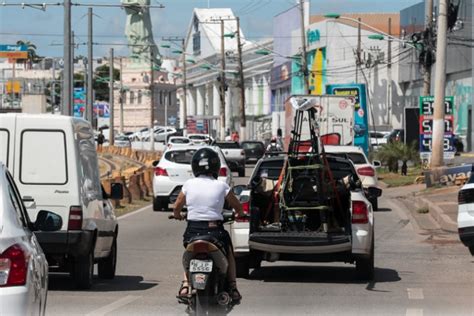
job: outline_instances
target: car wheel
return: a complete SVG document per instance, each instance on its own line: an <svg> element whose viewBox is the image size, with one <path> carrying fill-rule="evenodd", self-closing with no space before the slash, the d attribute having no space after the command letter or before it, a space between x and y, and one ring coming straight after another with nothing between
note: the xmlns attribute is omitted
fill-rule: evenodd
<svg viewBox="0 0 474 316"><path fill-rule="evenodd" d="M375 271L374 264L374 236L372 236L372 242L371 249L369 257L365 257L356 259L356 272L358 279L366 281L371 281L374 277L374 269Z"/></svg>
<svg viewBox="0 0 474 316"><path fill-rule="evenodd" d="M164 211L168 210L168 199L164 197L155 197L153 201L153 210L156 211Z"/></svg>
<svg viewBox="0 0 474 316"><path fill-rule="evenodd" d="M373 209L374 212L378 211L378 198L377 197L369 199L370 203L371 202Z"/></svg>
<svg viewBox="0 0 474 316"><path fill-rule="evenodd" d="M238 173L239 177L245 177L245 167L244 167L240 169L239 169Z"/></svg>
<svg viewBox="0 0 474 316"><path fill-rule="evenodd" d="M116 271L117 251L117 237L114 237L114 239L109 256L98 263L98 274L99 278L106 279L113 279L115 276Z"/></svg>
<svg viewBox="0 0 474 316"><path fill-rule="evenodd" d="M90 289L92 285L93 272L94 266L94 261L93 250L92 248L88 255L79 257L75 259L73 270L73 276L77 289Z"/></svg>
<svg viewBox="0 0 474 316"><path fill-rule="evenodd" d="M235 258L236 266L236 273L237 277L242 278L248 278L249 276L249 272L250 268L249 263L249 256L243 256L241 257L237 257Z"/></svg>
<svg viewBox="0 0 474 316"><path fill-rule="evenodd" d="M469 249L469 250L472 256L473 255L474 257L474 246L470 246Z"/></svg>

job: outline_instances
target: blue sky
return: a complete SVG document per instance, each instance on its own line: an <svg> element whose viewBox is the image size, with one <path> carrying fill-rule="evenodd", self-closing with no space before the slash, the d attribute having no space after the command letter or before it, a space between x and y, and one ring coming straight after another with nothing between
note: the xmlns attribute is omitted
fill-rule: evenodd
<svg viewBox="0 0 474 316"><path fill-rule="evenodd" d="M20 39L28 40L36 44L38 48L38 54L42 56L62 56L63 8L54 6L48 7L45 12L29 8L22 9L18 7L0 7L0 44L8 44L13 43ZM272 37L272 17L294 5L297 1L291 0L209 0L210 7L230 7L236 15L241 16L241 27L248 40L255 40ZM209 5L207 0L164 0L160 1L152 0L152 4L162 3L165 9L152 9L152 16L154 35L157 42L164 36L183 36L190 22L193 7L205 8ZM125 25L125 12L119 8L94 8L94 12L97 16L94 20L94 29L95 37L94 42L102 44L95 47L95 56L104 56L112 44L120 44L116 48L116 55L126 55L128 51L124 44L126 40L123 34ZM361 12L397 12L411 5L421 2L421 0L399 0L395 1L379 0L337 0L321 1L311 0L311 14L320 14L334 12L340 13ZM76 35L76 42L85 43L87 39L87 26L86 7L73 7L72 27ZM73 2L82 4L95 3L119 4L120 0L73 0ZM26 3L58 2L51 0L11 0L6 2L11 3L28 2ZM86 46L81 44L74 54L86 55Z"/></svg>

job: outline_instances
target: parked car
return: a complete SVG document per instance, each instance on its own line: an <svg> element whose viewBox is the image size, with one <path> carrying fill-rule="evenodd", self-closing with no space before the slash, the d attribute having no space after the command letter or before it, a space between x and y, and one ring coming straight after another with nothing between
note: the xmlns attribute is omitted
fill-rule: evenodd
<svg viewBox="0 0 474 316"><path fill-rule="evenodd" d="M176 133L176 129L168 127L159 127L161 128L156 128L154 131L154 140L157 142L161 142L166 143L169 137L175 134ZM149 132L145 132L142 137L142 141L150 141Z"/></svg>
<svg viewBox="0 0 474 316"><path fill-rule="evenodd" d="M245 152L242 148L238 142L228 141L220 142L215 142L215 145L219 147L222 151L232 171L237 171L240 177L245 177L245 163L246 159Z"/></svg>
<svg viewBox="0 0 474 316"><path fill-rule="evenodd" d="M246 162L253 161L257 161L264 156L265 152L265 146L263 142L257 141L245 141L241 143L241 146L244 150L246 158Z"/></svg>
<svg viewBox="0 0 474 316"><path fill-rule="evenodd" d="M372 164L369 162L362 148L357 146L338 146L326 145L324 148L326 153L336 156L346 158L351 160L355 166L357 173L360 178L367 197L372 204L374 212L378 210L378 197L382 195L382 190L378 186L378 179L376 171L376 167L380 167L381 163L375 160Z"/></svg>
<svg viewBox="0 0 474 316"><path fill-rule="evenodd" d="M91 288L94 266L98 262L98 273L100 278L110 279L115 277L117 246L118 223L113 209L104 206L107 196L101 189L98 164L93 134L90 123L82 119L65 116L18 114L0 114L0 139L5 140L0 142L0 153L5 153L3 158L10 170L24 198L30 219L35 221L41 209L46 208L60 215L64 220L61 230L54 232L42 231L35 234L47 257L49 265L56 271L70 272L78 288ZM121 200L123 192L120 183L112 186L111 198Z"/></svg>
<svg viewBox="0 0 474 316"><path fill-rule="evenodd" d="M53 232L59 230L62 225L62 218L57 214L43 210L39 212L35 223L31 222L23 202L22 197L11 175L4 164L0 160L0 315L45 315L47 297L48 277L48 264L45 256L35 236L31 231L46 231Z"/></svg>
<svg viewBox="0 0 474 316"><path fill-rule="evenodd" d="M163 157L158 161L154 162L155 171L153 181L153 188L154 194L153 207L154 211L167 210L172 208L181 189L185 181L194 177L191 166L191 161L194 154L201 146L190 145L186 147L172 148L164 152ZM231 171L227 164L224 156L219 148L210 146L214 150L219 154L221 165L218 180L225 182L231 187L233 183Z"/></svg>
<svg viewBox="0 0 474 316"><path fill-rule="evenodd" d="M386 144L387 142L387 137L390 133L391 132L371 131L369 133L370 145L373 150L377 150L380 146Z"/></svg>
<svg viewBox="0 0 474 316"><path fill-rule="evenodd" d="M167 150L173 148L184 147L192 145L194 145L194 144L189 138L182 136L171 136L168 140L167 146Z"/></svg>
<svg viewBox="0 0 474 316"><path fill-rule="evenodd" d="M472 170L470 179L468 181L461 189L458 194L458 215L457 219L458 227L458 231L461 242L469 249L470 253L474 256L474 170Z"/></svg>
<svg viewBox="0 0 474 316"><path fill-rule="evenodd" d="M199 145L211 145L214 140L208 135L206 134L188 134L187 136L194 144Z"/></svg>
<svg viewBox="0 0 474 316"><path fill-rule="evenodd" d="M114 144L117 147L131 147L131 142L129 138L127 136L123 135L120 135L115 137Z"/></svg>
<svg viewBox="0 0 474 316"><path fill-rule="evenodd" d="M340 203L335 203L328 224L323 224L323 217L320 217L321 207L310 207L318 204L314 191L319 189L307 181L308 186L303 185L309 178L296 178L290 182L292 187L296 185L308 192L305 196L301 195L302 190L294 191L286 191L282 188L283 192L299 198L295 205L300 205L290 211L291 215L285 225L292 226L291 230L283 229L282 218L273 206L272 196L277 177L280 173L285 157L262 157L251 178L249 206L250 214L248 245L248 255L242 247L236 260L238 275L246 277L250 268L259 268L262 260L273 262L281 260L286 261L323 262L339 261L349 263L355 263L358 277L365 280L373 278L374 268L374 221L372 205L366 198L359 178L351 161L343 158L327 156L327 159L335 180L339 183L344 183L345 179L349 179L350 186L344 190L344 195L339 195ZM237 242L238 247L244 239L244 227L240 231L234 230L234 238ZM293 199L285 198L285 202Z"/></svg>

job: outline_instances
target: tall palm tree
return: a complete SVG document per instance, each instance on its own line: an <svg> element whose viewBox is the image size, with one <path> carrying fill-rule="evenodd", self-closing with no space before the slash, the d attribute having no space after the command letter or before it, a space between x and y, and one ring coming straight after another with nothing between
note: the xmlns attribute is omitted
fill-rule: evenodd
<svg viewBox="0 0 474 316"><path fill-rule="evenodd" d="M39 61L43 58L38 55L37 56L36 49L37 49L36 45L35 45L29 41L18 40L16 44L19 45L23 45L27 47L28 57L27 59L22 59L16 60L20 63L24 63L24 64L28 63L29 67L30 70L31 68L33 63L39 62Z"/></svg>

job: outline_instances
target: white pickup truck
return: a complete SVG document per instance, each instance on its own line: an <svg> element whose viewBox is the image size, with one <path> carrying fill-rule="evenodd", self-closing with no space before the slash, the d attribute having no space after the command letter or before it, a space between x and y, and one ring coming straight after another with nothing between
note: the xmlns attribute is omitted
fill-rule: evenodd
<svg viewBox="0 0 474 316"><path fill-rule="evenodd" d="M216 142L215 145L219 147L222 151L230 168L234 172L238 172L239 177L245 177L245 163L246 159L245 152L242 148L238 142L225 141L227 142Z"/></svg>

